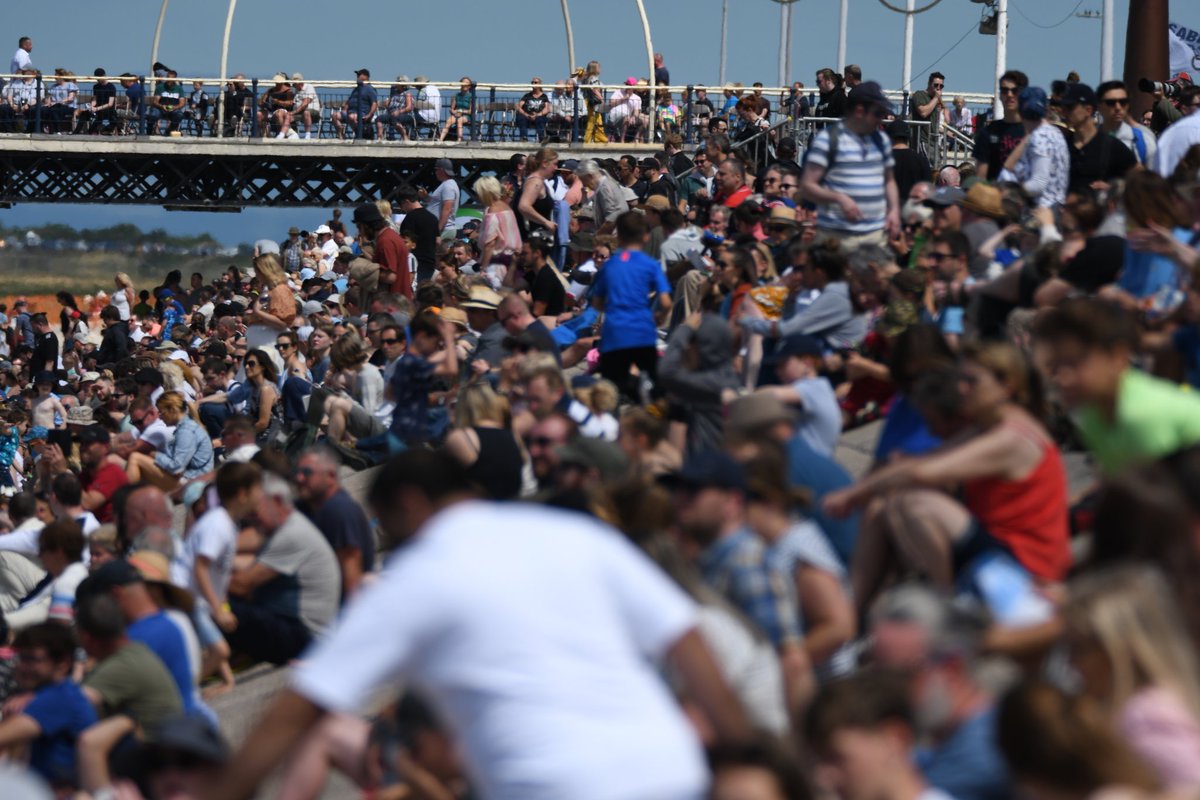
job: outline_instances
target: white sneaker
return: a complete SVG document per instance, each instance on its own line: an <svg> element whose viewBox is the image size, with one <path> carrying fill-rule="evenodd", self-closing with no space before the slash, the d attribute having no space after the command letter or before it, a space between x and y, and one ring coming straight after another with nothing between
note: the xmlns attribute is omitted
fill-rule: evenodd
<svg viewBox="0 0 1200 800"><path fill-rule="evenodd" d="M288 133L286 138L290 140L296 140L300 138L299 134L293 129L289 129Z"/></svg>
<svg viewBox="0 0 1200 800"><path fill-rule="evenodd" d="M274 138L278 139L282 139L285 138L285 134L283 132L279 132Z"/></svg>

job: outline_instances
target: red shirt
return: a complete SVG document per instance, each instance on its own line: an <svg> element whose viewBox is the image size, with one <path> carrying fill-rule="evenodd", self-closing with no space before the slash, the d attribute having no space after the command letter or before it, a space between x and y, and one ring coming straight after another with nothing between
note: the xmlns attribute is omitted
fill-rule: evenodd
<svg viewBox="0 0 1200 800"><path fill-rule="evenodd" d="M108 523L113 521L112 497L116 491L129 482L126 472L117 464L110 462L106 462L92 474L85 470L80 475L82 487L85 492L93 491L101 493L105 499L104 504L92 511L94 515L101 524Z"/></svg>
<svg viewBox="0 0 1200 800"><path fill-rule="evenodd" d="M749 186L743 185L733 193L721 200L722 205L729 208L734 208L738 206L748 199L753 194Z"/></svg>
<svg viewBox="0 0 1200 800"><path fill-rule="evenodd" d="M1038 579L1055 582L1064 580L1071 564L1070 536L1067 477L1057 447L1031 431L1029 439L1043 448L1043 458L1036 468L1024 479L978 478L963 482L964 504L986 531L1008 547L1015 558Z"/></svg>
<svg viewBox="0 0 1200 800"><path fill-rule="evenodd" d="M380 282L380 290L392 293L399 293L412 300L413 295L411 276L409 270L409 250L397 232L390 227L386 227L375 238L375 262L380 265L381 278L383 272L393 273L396 277L390 285Z"/></svg>

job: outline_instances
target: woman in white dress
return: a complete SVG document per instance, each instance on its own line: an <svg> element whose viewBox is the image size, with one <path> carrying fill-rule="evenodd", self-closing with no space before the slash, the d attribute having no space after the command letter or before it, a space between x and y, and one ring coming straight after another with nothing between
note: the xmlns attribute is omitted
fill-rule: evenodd
<svg viewBox="0 0 1200 800"><path fill-rule="evenodd" d="M118 309L122 321L129 321L131 317L131 311L136 302L136 297L130 276L123 272L119 272L114 275L115 290L110 299L110 303Z"/></svg>

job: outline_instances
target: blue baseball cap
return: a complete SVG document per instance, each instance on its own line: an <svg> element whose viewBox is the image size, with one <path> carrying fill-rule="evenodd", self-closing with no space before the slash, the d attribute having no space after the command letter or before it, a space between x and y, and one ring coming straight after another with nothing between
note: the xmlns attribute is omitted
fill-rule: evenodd
<svg viewBox="0 0 1200 800"><path fill-rule="evenodd" d="M1037 120L1045 118L1048 106L1046 93L1040 87L1030 86L1021 91L1019 97L1019 108L1021 116L1026 119Z"/></svg>
<svg viewBox="0 0 1200 800"><path fill-rule="evenodd" d="M24 442L28 443L37 440L44 440L48 439L48 429L44 426L39 425L29 428L23 440Z"/></svg>

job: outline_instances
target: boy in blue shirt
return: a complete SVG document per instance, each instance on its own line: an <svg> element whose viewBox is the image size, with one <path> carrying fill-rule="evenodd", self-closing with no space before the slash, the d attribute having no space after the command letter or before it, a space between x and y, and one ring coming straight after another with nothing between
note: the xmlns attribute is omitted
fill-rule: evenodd
<svg viewBox="0 0 1200 800"><path fill-rule="evenodd" d="M14 645L17 662L16 677L21 690L34 692L34 697L22 712L0 720L0 748L30 744L30 767L58 790L71 790L78 787L76 768L76 742L80 734L97 720L95 710L81 689L69 677L74 662L75 640L71 628L61 623L49 622L32 626L17 635Z"/></svg>
<svg viewBox="0 0 1200 800"><path fill-rule="evenodd" d="M616 218L616 229L619 247L596 275L591 292L591 305L605 314L601 332L599 368L602 377L613 382L628 399L639 400L638 379L629 373L632 366L637 365L639 375L647 376L653 382L656 376L658 355L657 347L658 335L655 306L661 314L668 314L672 306L670 288L660 263L642 251L648 234L645 216L631 210Z"/></svg>

